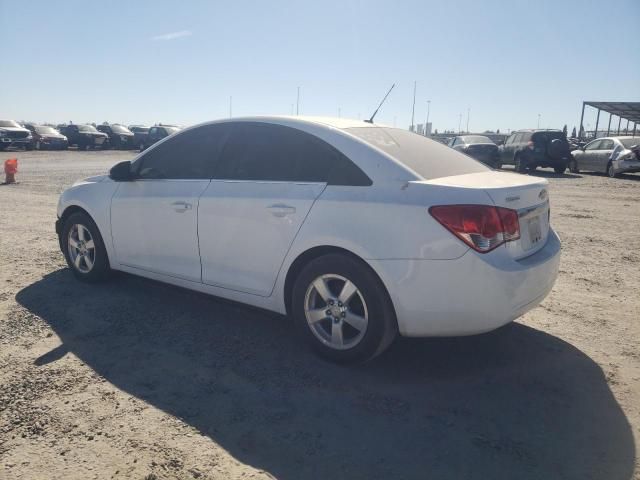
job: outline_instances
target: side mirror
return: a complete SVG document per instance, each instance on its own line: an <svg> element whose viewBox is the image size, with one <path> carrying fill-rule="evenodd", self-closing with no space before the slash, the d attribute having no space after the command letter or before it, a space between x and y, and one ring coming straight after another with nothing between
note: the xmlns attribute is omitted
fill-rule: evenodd
<svg viewBox="0 0 640 480"><path fill-rule="evenodd" d="M113 180L118 182L123 181L130 181L134 179L134 177L131 166L131 161L124 161L117 164L112 167L109 173L109 177Z"/></svg>

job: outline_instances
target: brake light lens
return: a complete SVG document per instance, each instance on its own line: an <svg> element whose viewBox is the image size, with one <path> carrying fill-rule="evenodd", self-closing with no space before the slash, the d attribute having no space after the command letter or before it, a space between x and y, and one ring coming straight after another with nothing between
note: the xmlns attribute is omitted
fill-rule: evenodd
<svg viewBox="0 0 640 480"><path fill-rule="evenodd" d="M442 205L429 208L429 213L441 224L457 237L479 253L486 253L509 241L520 239L520 229L518 215L515 210L499 207L483 205Z"/></svg>

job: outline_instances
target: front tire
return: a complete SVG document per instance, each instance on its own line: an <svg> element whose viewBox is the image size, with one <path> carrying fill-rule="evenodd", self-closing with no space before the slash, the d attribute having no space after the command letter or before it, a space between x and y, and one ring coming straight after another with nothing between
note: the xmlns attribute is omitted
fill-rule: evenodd
<svg viewBox="0 0 640 480"><path fill-rule="evenodd" d="M86 213L78 212L72 214L65 220L59 240L67 263L76 278L84 282L93 283L105 280L110 275L110 267L105 246L99 230L91 218Z"/></svg>
<svg viewBox="0 0 640 480"><path fill-rule="evenodd" d="M579 172L579 170L577 162L575 159L571 159L568 165L570 173L578 174Z"/></svg>
<svg viewBox="0 0 640 480"><path fill-rule="evenodd" d="M564 174L566 167L562 166L563 167L558 166L556 167L554 167L554 172L557 174Z"/></svg>
<svg viewBox="0 0 640 480"><path fill-rule="evenodd" d="M394 310L385 287L371 269L360 261L349 256L340 254L329 254L310 261L299 274L293 287L291 311L296 325L300 333L318 354L324 358L337 363L351 363L367 361L384 351L396 337L398 329Z"/></svg>

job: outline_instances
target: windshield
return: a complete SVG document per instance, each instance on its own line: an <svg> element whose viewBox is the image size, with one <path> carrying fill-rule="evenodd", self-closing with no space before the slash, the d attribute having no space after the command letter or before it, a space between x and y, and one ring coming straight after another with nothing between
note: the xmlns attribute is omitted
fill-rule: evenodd
<svg viewBox="0 0 640 480"><path fill-rule="evenodd" d="M622 145L626 148L630 148L633 146L640 145L640 137L630 137L632 138L628 138L618 139Z"/></svg>
<svg viewBox="0 0 640 480"><path fill-rule="evenodd" d="M166 130L169 135L179 131L181 129L177 127L172 127L164 126L163 128Z"/></svg>
<svg viewBox="0 0 640 480"><path fill-rule="evenodd" d="M370 144L378 148L391 156L427 180L437 178L471 173L489 171L487 167L470 157L462 154L438 142L429 139L423 136L404 130L385 127L358 127L345 130Z"/></svg>
<svg viewBox="0 0 640 480"><path fill-rule="evenodd" d="M58 133L54 128L46 126L39 126L35 127L35 129L38 134L58 134Z"/></svg>
<svg viewBox="0 0 640 480"><path fill-rule="evenodd" d="M8 120L0 120L0 127L20 128L20 125L15 122L16 121Z"/></svg>
<svg viewBox="0 0 640 480"><path fill-rule="evenodd" d="M145 133L149 131L149 127L129 127L130 131L137 133Z"/></svg>
<svg viewBox="0 0 640 480"><path fill-rule="evenodd" d="M465 142L466 143L472 143L470 144L478 143L493 143L488 137L475 135L477 136L464 136L463 138Z"/></svg>
<svg viewBox="0 0 640 480"><path fill-rule="evenodd" d="M120 125L111 125L111 128L114 133L127 133L125 134L131 133L131 131L125 127Z"/></svg>
<svg viewBox="0 0 640 480"><path fill-rule="evenodd" d="M97 132L96 128L90 125L78 125L78 130L84 132Z"/></svg>

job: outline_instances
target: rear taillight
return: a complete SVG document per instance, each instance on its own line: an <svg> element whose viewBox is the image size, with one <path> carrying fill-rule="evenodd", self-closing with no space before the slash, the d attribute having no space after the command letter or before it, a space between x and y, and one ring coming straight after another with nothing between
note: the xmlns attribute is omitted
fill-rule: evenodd
<svg viewBox="0 0 640 480"><path fill-rule="evenodd" d="M520 239L520 231L518 215L515 210L500 207L481 205L444 205L442 206L434 206L429 209L429 213L441 224L473 249L482 253L488 252L508 241Z"/></svg>

